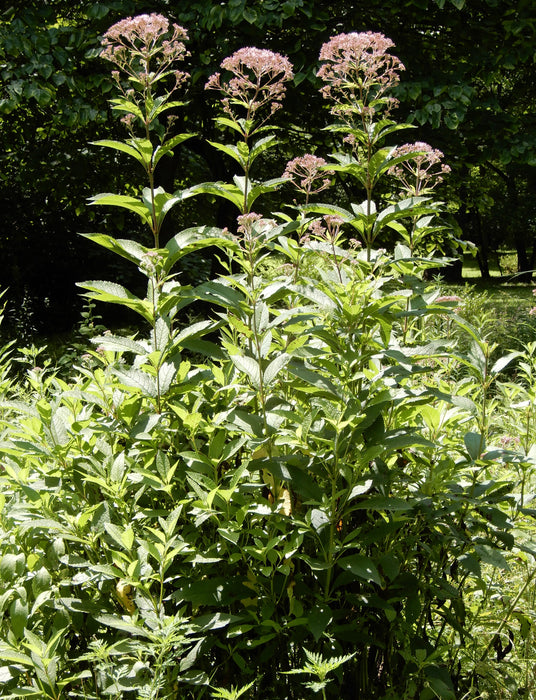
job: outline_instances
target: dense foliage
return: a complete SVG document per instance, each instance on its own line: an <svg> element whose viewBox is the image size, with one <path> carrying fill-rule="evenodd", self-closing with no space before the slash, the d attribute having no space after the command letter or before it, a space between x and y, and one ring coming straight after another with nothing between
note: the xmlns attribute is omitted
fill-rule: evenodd
<svg viewBox="0 0 536 700"><path fill-rule="evenodd" d="M123 193L94 195L92 203L137 215L147 232L145 242L93 232L83 238L126 260L144 283L139 294L117 281L97 279L80 284L88 297L139 315L144 331L130 336L97 331L88 311L84 330L91 333L94 349L75 353L67 372L39 362L39 349L20 350L30 369L18 382L10 375L10 346L2 351L2 459L0 507L0 645L2 698L262 698L357 697L407 699L509 697L533 692L533 552L527 531L532 516L536 346L530 345L517 368L518 383L498 382L520 353L495 356L495 349L463 315L461 299L442 295L425 273L446 261L436 255L453 237L441 219L446 207L433 200L435 187L447 172L436 149L423 142L399 144L409 125L394 121L391 111L402 68L383 33L341 33L322 44L320 73L336 155L294 154L281 177L263 178L265 161L279 146L274 123L295 70L286 56L270 50L249 48L235 50L204 86L218 100L213 149L237 165L234 177L166 191L156 180L157 167L194 136L176 131L166 117L180 109L186 69L186 31L154 13L118 22L104 34L103 56L114 64L112 106L127 130L127 139L101 139L96 146L132 158L146 182ZM173 210L194 200L213 204L221 199L235 212L229 229L200 223L166 238L162 231ZM190 285L178 271L183 260L209 249L217 249L221 275ZM319 202L336 176L364 201ZM258 211L281 190L293 203L268 216ZM397 241L391 253L376 246L388 230ZM510 409L494 420L501 395Z"/></svg>

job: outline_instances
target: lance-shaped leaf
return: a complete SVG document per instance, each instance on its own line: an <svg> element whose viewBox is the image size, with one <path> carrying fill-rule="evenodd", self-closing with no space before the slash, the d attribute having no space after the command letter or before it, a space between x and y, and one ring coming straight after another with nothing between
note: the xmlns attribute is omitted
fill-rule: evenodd
<svg viewBox="0 0 536 700"><path fill-rule="evenodd" d="M381 586L381 578L377 568L373 560L365 555L354 554L354 555L339 559L337 563L343 570L348 571L358 577L367 581L371 581Z"/></svg>
<svg viewBox="0 0 536 700"><path fill-rule="evenodd" d="M255 388L259 388L260 386L261 376L259 363L253 358L239 355L232 355L230 358L237 368L246 374Z"/></svg>
<svg viewBox="0 0 536 700"><path fill-rule="evenodd" d="M248 465L248 471L259 470L264 470L268 472L279 480L283 481L292 486L293 490L300 494L303 498L318 501L322 500L322 489L307 469L308 462L308 458L301 455L289 455L280 457L252 459Z"/></svg>
<svg viewBox="0 0 536 700"><path fill-rule="evenodd" d="M113 140L106 139L92 142L90 143L93 145L101 146L111 148L118 151L126 153L134 158L143 165L145 165L145 161L137 148L130 144L130 142L117 141Z"/></svg>
<svg viewBox="0 0 536 700"><path fill-rule="evenodd" d="M165 269L168 270L180 259L189 253L210 246L217 246L230 249L237 249L238 245L235 241L228 237L222 236L222 229L208 226L200 226L183 230L168 241L166 248L169 252L165 265Z"/></svg>
<svg viewBox="0 0 536 700"><path fill-rule="evenodd" d="M91 339L91 342L102 347L106 350L117 352L131 352L137 355L145 355L148 351L142 344L137 342L132 339L127 337L111 335L106 336L97 336Z"/></svg>
<svg viewBox="0 0 536 700"><path fill-rule="evenodd" d="M385 208L377 216L374 225L374 233L376 236L378 232L392 221L411 216L419 216L427 212L436 211L436 205L430 202L430 198L426 197L409 197ZM431 203L425 207L425 202Z"/></svg>
<svg viewBox="0 0 536 700"><path fill-rule="evenodd" d="M253 184L248 191L247 198L247 205L248 211L251 211L253 205L257 198L263 194L275 191L278 187L288 181L284 178L274 178L263 182L254 184Z"/></svg>
<svg viewBox="0 0 536 700"><path fill-rule="evenodd" d="M293 360L288 366L289 372L296 377L304 382L311 387L310 392L314 388L318 395L323 395L329 398L338 397L339 392L335 385L326 377L316 371L309 369L302 363ZM304 387L306 391L308 387Z"/></svg>
<svg viewBox="0 0 536 700"><path fill-rule="evenodd" d="M207 282L197 287L191 291L191 295L194 299L202 301L212 302L231 309L240 310L244 297L240 292L220 282Z"/></svg>
<svg viewBox="0 0 536 700"><path fill-rule="evenodd" d="M112 371L125 386L132 388L138 389L145 395L151 398L155 398L158 394L158 391L156 381L146 373L137 369L128 369L114 368Z"/></svg>
<svg viewBox="0 0 536 700"><path fill-rule="evenodd" d="M152 321L152 309L150 304L134 295L121 285L109 281L93 280L82 283L77 283L78 287L89 291L83 296L100 301L118 304L130 308L139 314L145 319L150 322Z"/></svg>
<svg viewBox="0 0 536 700"><path fill-rule="evenodd" d="M239 142L238 146L242 146L242 148L231 144L225 144L217 142L209 141L209 144L218 150L228 155L236 161L244 170L248 167L249 148L243 142ZM244 152L244 147L245 145L246 152Z"/></svg>
<svg viewBox="0 0 536 700"><path fill-rule="evenodd" d="M148 206L144 201L127 195L122 195L107 193L103 193L90 198L90 205L104 205L122 207L139 215L145 224L151 223L152 219L152 208Z"/></svg>
<svg viewBox="0 0 536 700"><path fill-rule="evenodd" d="M340 217L346 222L350 222L354 217L350 211L339 206L330 204L318 203L300 207L300 211L307 214L320 214Z"/></svg>
<svg viewBox="0 0 536 700"><path fill-rule="evenodd" d="M232 120L226 117L220 117L215 118L216 123L222 126L228 127L239 133L242 136L244 136L246 129L246 120L242 119L238 119L237 121Z"/></svg>
<svg viewBox="0 0 536 700"><path fill-rule="evenodd" d="M173 149L181 144L186 140L192 138L193 134L181 133L169 139L162 144L157 146L154 150L152 162L154 168L161 158L166 155L173 155Z"/></svg>
<svg viewBox="0 0 536 700"><path fill-rule="evenodd" d="M159 387L161 396L162 395L166 394L169 390L177 374L177 366L172 362L164 362L158 371Z"/></svg>
<svg viewBox="0 0 536 700"><path fill-rule="evenodd" d="M143 256L146 255L149 249L133 240L127 239L116 239L109 235L98 233L79 234L90 240L124 258L138 265ZM165 251L159 251L160 255L164 255Z"/></svg>
<svg viewBox="0 0 536 700"><path fill-rule="evenodd" d="M132 622L132 621L116 616L105 614L96 615L94 619L102 624L127 633L128 634L134 636L139 636L151 639L151 631L143 628L141 621Z"/></svg>
<svg viewBox="0 0 536 700"><path fill-rule="evenodd" d="M251 150L249 156L249 160L250 166L256 158L261 154L270 148L278 144L275 134L270 135L256 141Z"/></svg>
<svg viewBox="0 0 536 700"><path fill-rule="evenodd" d="M243 194L236 185L220 182L209 182L196 185L190 189L195 194L208 194L224 198L233 203L238 209L242 210L243 198Z"/></svg>
<svg viewBox="0 0 536 700"><path fill-rule="evenodd" d="M136 103L124 98L115 98L109 101L112 105L112 109L125 112L128 114L132 114L141 119L144 120L144 115L142 111Z"/></svg>
<svg viewBox="0 0 536 700"><path fill-rule="evenodd" d="M216 324L210 320L205 320L190 325L180 331L174 339L174 346L181 346L186 340L201 336L208 332L215 330Z"/></svg>
<svg viewBox="0 0 536 700"><path fill-rule="evenodd" d="M0 642L0 654L3 662L7 664L20 664L30 666L34 666L34 661L28 656L13 648L6 642Z"/></svg>
<svg viewBox="0 0 536 700"><path fill-rule="evenodd" d="M181 101L173 101L167 102L164 96L158 97L149 113L148 118L153 120L161 114L172 109L183 106L188 103ZM161 76L157 79L160 79L165 76Z"/></svg>
<svg viewBox="0 0 536 700"><path fill-rule="evenodd" d="M513 360L522 355L523 354L517 351L514 351L498 359L494 364L491 369L491 375L496 375L508 366Z"/></svg>

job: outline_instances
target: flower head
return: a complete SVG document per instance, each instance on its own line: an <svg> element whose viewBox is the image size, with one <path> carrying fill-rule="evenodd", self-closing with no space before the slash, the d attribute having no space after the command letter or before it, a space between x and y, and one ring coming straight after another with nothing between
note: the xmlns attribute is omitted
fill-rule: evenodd
<svg viewBox="0 0 536 700"><path fill-rule="evenodd" d="M389 174L393 175L401 182L403 191L414 196L422 195L434 189L443 179L443 175L448 174L451 170L449 166L440 162L445 155L438 149L434 149L428 144L424 142L418 142L411 144L405 144L394 149L391 154L391 158L407 157L407 159L389 169Z"/></svg>
<svg viewBox="0 0 536 700"><path fill-rule="evenodd" d="M357 33L341 34L333 37L321 47L320 60L324 62L317 74L326 84L322 89L323 96L336 102L331 112L343 117L356 112L364 119L369 119L381 104L388 110L397 104L396 99L384 94L399 82L399 72L404 70L404 66L397 57L386 52L395 44L381 33L363 32ZM375 106L369 105L374 100Z"/></svg>
<svg viewBox="0 0 536 700"><path fill-rule="evenodd" d="M234 111L234 107L239 106L243 107L247 110L246 118L251 119L264 107L270 107L269 115L279 109L286 90L285 83L293 78L292 64L286 57L268 50L250 47L246 47L237 51L231 56L224 59L221 64L221 68L231 73L232 77L227 80L223 79L220 73L213 74L206 83L205 89L215 89L221 91L224 96L223 103L224 109L234 120L239 121Z"/></svg>
<svg viewBox="0 0 536 700"><path fill-rule="evenodd" d="M144 83L156 81L174 62L182 60L187 54L184 42L188 37L186 30L177 24L171 24L163 15L152 13L124 19L111 26L103 36L101 57L112 62L122 71ZM183 82L188 74L175 71L176 82Z"/></svg>
<svg viewBox="0 0 536 700"><path fill-rule="evenodd" d="M331 180L329 176L334 172L326 169L327 163L323 158L310 154L306 154L293 159L287 163L286 168L283 174L283 178L290 180L297 190L303 193L308 197L312 194L316 194L331 186Z"/></svg>
<svg viewBox="0 0 536 700"><path fill-rule="evenodd" d="M344 219L342 217L335 215L326 215L321 218L325 225L322 224L320 220L316 219L310 223L309 228L312 235L317 238L324 239L332 244L338 239L341 227L344 223Z"/></svg>
<svg viewBox="0 0 536 700"><path fill-rule="evenodd" d="M243 234L249 237L252 233L255 223L262 219L262 215L252 212L237 216L238 228L238 232Z"/></svg>

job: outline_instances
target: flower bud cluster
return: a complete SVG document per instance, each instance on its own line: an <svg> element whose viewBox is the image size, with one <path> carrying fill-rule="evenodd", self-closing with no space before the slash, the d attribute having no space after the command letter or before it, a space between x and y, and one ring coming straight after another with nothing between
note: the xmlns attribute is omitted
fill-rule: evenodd
<svg viewBox="0 0 536 700"><path fill-rule="evenodd" d="M124 19L111 26L104 35L101 42L103 47L101 57L117 65L119 69L141 82L154 81L175 62L183 59L187 54L184 42L188 37L186 30L177 24L172 24L163 16L156 13L152 13ZM188 74L175 71L177 80L183 81ZM150 61L154 61L156 70L150 74ZM120 71L114 71L114 77L118 79Z"/></svg>
<svg viewBox="0 0 536 700"><path fill-rule="evenodd" d="M310 154L307 154L293 159L287 163L286 168L282 176L290 181L298 191L303 193L308 197L312 194L316 194L330 187L331 183L330 176L334 174L332 170L326 169L327 163L323 158Z"/></svg>
<svg viewBox="0 0 536 700"><path fill-rule="evenodd" d="M135 106L132 112L123 117L122 121L131 133L140 114L144 114L145 127L148 128L151 121L149 115L153 101L152 88L156 82L168 76L173 76L174 84L165 94L166 99L189 77L188 73L177 70L173 67L177 61L181 61L188 55L184 42L188 37L186 30L177 24L172 24L164 17L156 13L152 13L124 19L111 26L101 39L102 46L101 57L115 64L119 70L112 71L112 76L124 97ZM129 81L130 87L125 89L121 81L122 73Z"/></svg>
<svg viewBox="0 0 536 700"><path fill-rule="evenodd" d="M220 67L233 76L225 80L219 72L212 75L205 85L205 89L214 89L223 93L224 97L222 101L224 110L233 120L238 121L239 117L235 110L236 106L246 107L246 119L253 119L258 112L266 106L269 110L268 117L279 109L286 91L285 83L293 78L292 63L285 57L269 50L247 47L237 51L231 56L223 60Z"/></svg>
<svg viewBox="0 0 536 700"><path fill-rule="evenodd" d="M333 37L321 47L320 60L324 62L317 74L326 84L322 89L323 96L335 103L331 110L332 113L348 121L357 113L365 121L369 121L381 105L387 112L397 104L397 100L391 96L386 95L387 91L399 83L399 72L406 69L398 58L388 53L389 49L394 46L393 42L380 33L368 32L341 34Z"/></svg>
<svg viewBox="0 0 536 700"><path fill-rule="evenodd" d="M391 158L395 158L407 156L406 160L397 165L391 167L387 172L399 180L404 191L411 196L423 195L431 191L443 181L443 175L450 173L452 169L447 165L440 162L445 155L438 149L434 149L428 144L424 142L417 142L412 144L405 144L394 149L391 154Z"/></svg>

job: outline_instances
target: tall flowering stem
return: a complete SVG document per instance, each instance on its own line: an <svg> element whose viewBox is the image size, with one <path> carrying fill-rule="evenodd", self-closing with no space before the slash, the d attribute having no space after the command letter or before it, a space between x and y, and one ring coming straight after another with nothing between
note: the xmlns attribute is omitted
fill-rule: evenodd
<svg viewBox="0 0 536 700"><path fill-rule="evenodd" d="M387 137L402 129L410 128L409 124L395 122L389 117L398 100L389 92L399 83L401 71L405 69L400 60L389 52L395 44L381 33L363 32L336 35L323 45L320 52L321 67L317 73L324 83L321 91L325 99L331 102L330 111L338 121L329 127L334 132L344 134L343 142L351 152L335 154L336 164L330 164L331 169L354 177L364 189L366 198L360 205L352 204L352 211L347 212L346 221L356 229L366 248L367 260L371 259L372 246L382 229L393 222L396 217L402 218L411 215L411 210L422 204L423 199L408 197L397 205L397 210L379 212L373 199L374 190L380 179L386 175L387 171L415 154L383 145ZM329 208L325 207L318 213L331 214Z"/></svg>
<svg viewBox="0 0 536 700"><path fill-rule="evenodd" d="M442 162L444 155L441 151L424 142L416 142L402 145L394 149L391 155L392 159L398 164L389 167L388 174L395 177L403 197L421 197L430 195L443 180L445 175L450 173L451 169L448 165ZM417 214L412 219L412 223L404 237L412 254L421 247L425 238L429 238L431 234L436 234L445 227L429 225L430 218L420 219Z"/></svg>
<svg viewBox="0 0 536 700"><path fill-rule="evenodd" d="M327 167L327 163L323 158L310 154L306 154L288 161L283 176L294 188L297 192L305 196L305 208L309 205L311 196L315 195L330 187L334 172ZM288 249L284 252L291 255L294 268L294 282L297 283L300 269L302 245L310 239L307 230L310 221L301 211L298 232L298 242L295 250Z"/></svg>
<svg viewBox="0 0 536 700"><path fill-rule="evenodd" d="M173 100L174 92L186 81L187 73L176 68L187 54L184 43L188 33L159 14L146 14L115 23L103 36L101 57L114 64L113 78L120 96L110 101L114 109L124 114L123 123L127 126L128 136L124 141L102 140L95 143L133 157L143 167L148 183L139 196L116 194L103 194L92 197L92 204L120 207L138 215L151 230L153 247L146 247L134 240L120 239L104 234L84 234L91 240L137 265L140 272L147 277L147 293L145 298L140 298L118 283L95 280L81 284L89 298L121 305L138 313L151 325L151 336L145 345L134 346L135 355L143 355L148 348L145 362L121 375L126 385L141 388L151 400L159 414L165 410L165 395L170 389L176 368L175 363L180 347L179 335L174 327L174 320L185 301L184 289L174 278L171 269L180 259L193 250L223 243L220 230L197 227L176 234L160 248L160 233L165 217L174 206L195 193L190 189L169 193L155 185L155 171L161 158L172 155L175 148L192 134L168 135L169 128L160 122L163 114L183 103ZM106 341L108 348L132 347L131 341L115 337Z"/></svg>
<svg viewBox="0 0 536 700"><path fill-rule="evenodd" d="M237 146L212 142L213 146L226 153L238 162L244 173L242 178L235 177L234 186L227 186L226 191L210 186L204 187L204 191L227 197L237 206L241 214L249 213L255 200L260 194L272 190L281 183L281 179L264 182L260 188L255 188L251 181L251 170L254 160L267 149L276 145L275 136L271 134L252 143L251 138L268 128L266 123L273 114L281 108L286 89L286 83L293 78L292 65L286 57L268 50L251 47L241 49L222 61L221 66L226 75L217 72L210 77L205 86L206 90L218 90L223 96L221 102L225 116L216 120L221 126L231 128L240 135L241 141Z"/></svg>
<svg viewBox="0 0 536 700"><path fill-rule="evenodd" d="M121 96L110 101L114 109L124 113L122 120L131 138L125 145L112 141L101 141L96 143L126 152L135 157L145 169L148 179L148 197L143 198L148 201L149 215L146 219L150 225L154 240L155 248L159 248L159 233L163 220L162 209L163 201L155 187L155 168L161 157L170 153L172 148L189 136L182 134L166 141L167 131L160 122L160 115L183 103L170 99L176 90L185 82L189 74L175 68L188 55L184 42L188 37L186 30L178 25L170 23L163 15L153 13L125 19L111 26L103 36L101 57L117 66L112 75ZM160 95L156 91L157 83L169 78ZM159 143L153 144L151 137L152 132L157 132ZM136 131L141 124L143 137L136 137Z"/></svg>

